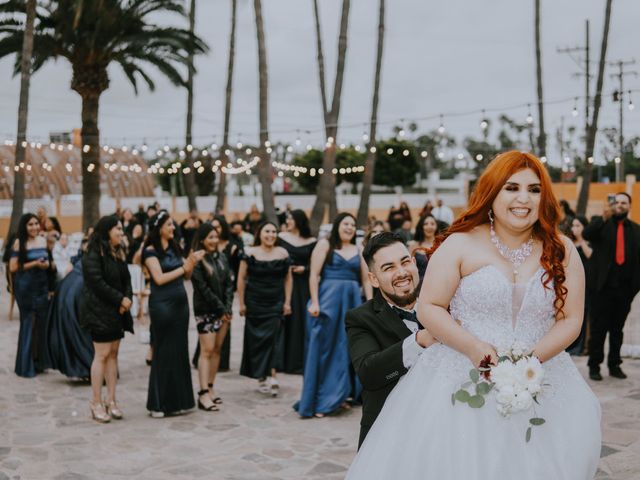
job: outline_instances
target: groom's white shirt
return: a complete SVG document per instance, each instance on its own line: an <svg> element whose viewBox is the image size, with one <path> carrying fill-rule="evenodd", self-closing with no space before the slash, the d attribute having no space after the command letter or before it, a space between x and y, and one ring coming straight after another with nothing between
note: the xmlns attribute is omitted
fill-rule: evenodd
<svg viewBox="0 0 640 480"><path fill-rule="evenodd" d="M401 319L411 332L411 335L407 336L403 342L402 348L403 354L403 364L408 371L418 360L419 356L424 352L425 348L418 344L416 338L416 334L419 330L418 325L413 321ZM415 313L415 309L407 309L388 303L392 307L398 308L411 313Z"/></svg>

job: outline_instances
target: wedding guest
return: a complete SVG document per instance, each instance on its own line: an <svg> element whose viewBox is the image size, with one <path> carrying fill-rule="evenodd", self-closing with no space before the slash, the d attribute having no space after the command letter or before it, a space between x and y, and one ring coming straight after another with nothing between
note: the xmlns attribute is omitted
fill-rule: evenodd
<svg viewBox="0 0 640 480"><path fill-rule="evenodd" d="M401 228L397 229L394 233L395 233L401 237L406 245L413 240L412 224L411 220L405 219L402 224Z"/></svg>
<svg viewBox="0 0 640 480"><path fill-rule="evenodd" d="M454 220L454 214L451 208L445 205L444 204L442 199L438 198L436 201L436 206L431 212L435 219L439 221L443 222L447 224L447 226L452 224Z"/></svg>
<svg viewBox="0 0 640 480"><path fill-rule="evenodd" d="M592 279L592 302L589 347L589 375L592 380L601 381L600 365L604 359L604 344L607 333L609 333L609 349L607 363L610 375L616 378L623 379L627 377L620 367L622 363L620 352L623 341L623 328L631 307L631 303L640 289L640 226L628 218L631 202L631 196L622 192L615 195L614 201L606 206L602 216L594 216L583 232L583 237L592 244L593 252L591 267Z"/></svg>
<svg viewBox="0 0 640 480"><path fill-rule="evenodd" d="M416 227L414 241L410 242L408 246L409 250L415 256L420 278L422 279L426 270L428 260L425 252L432 247L435 241L437 235L441 234L440 225L433 215L429 214L420 218Z"/></svg>
<svg viewBox="0 0 640 480"><path fill-rule="evenodd" d="M415 307L419 291L418 269L403 241L396 233L384 232L372 238L363 251L362 255L369 268L368 279L378 292L373 299L347 312L345 322L350 354L354 368L362 384L363 409L358 446L360 446L382 408L387 397L398 381L417 361L425 348L434 343L434 339L417 321Z"/></svg>
<svg viewBox="0 0 640 480"><path fill-rule="evenodd" d="M148 219L149 218L146 211L145 212L144 204L139 202L137 211L134 215L136 222L143 227L143 229L146 227Z"/></svg>
<svg viewBox="0 0 640 480"><path fill-rule="evenodd" d="M80 321L84 282L82 270L82 259L77 256L72 269L58 284L48 312L47 327L47 337L48 356L51 368L59 371L71 379L78 379L89 381L94 354L94 347L90 333L80 327Z"/></svg>
<svg viewBox="0 0 640 480"><path fill-rule="evenodd" d="M94 345L94 355L91 367L91 382L93 395L90 405L92 418L100 423L107 423L112 419L123 419L123 414L116 401L116 387L118 371L118 354L120 342L126 330L133 333L133 322L130 312L132 301L132 291L130 274L126 263L122 240L124 233L121 222L116 215L110 215L100 219L96 225L87 247L87 251L82 260L84 283L80 320L82 327L89 331ZM107 397L104 403L102 396L102 386L106 381Z"/></svg>
<svg viewBox="0 0 640 480"><path fill-rule="evenodd" d="M192 252L184 261L179 246L174 238L175 224L167 210L161 210L149 220L150 231L143 248L143 262L150 272L151 280L151 290L149 300L149 313L151 320L151 333L153 340L153 356L150 370L147 408L153 418L160 418L172 414L179 414L195 407L188 353L188 336L189 308L187 295L184 285L184 279L190 278L194 268L204 255L204 251Z"/></svg>
<svg viewBox="0 0 640 480"><path fill-rule="evenodd" d="M563 199L559 201L560 209L560 218L558 227L561 232L567 236L571 237L572 228L573 220L576 216L575 212L571 209L569 203Z"/></svg>
<svg viewBox="0 0 640 480"><path fill-rule="evenodd" d="M198 395L198 408L207 411L219 411L218 405L222 403L221 398L215 394L214 388L215 378L219 367L222 344L229 328L232 316L233 291L233 284L232 273L225 256L218 251L219 234L211 224L202 224L196 233L193 244L193 251L203 250L205 254L201 261L195 267L192 275L193 295L193 306L200 348L198 363L198 373L200 388Z"/></svg>
<svg viewBox="0 0 640 480"><path fill-rule="evenodd" d="M216 215L212 221L212 224L219 234L219 239L218 250L225 255L227 262L233 273L234 292L237 287L237 281L241 255L244 250L244 246L241 241L231 235L230 229L225 217L221 215ZM222 347L219 371L224 372L230 369L231 332L229 328Z"/></svg>
<svg viewBox="0 0 640 480"><path fill-rule="evenodd" d="M423 217L432 213L433 207L431 200L427 200L420 212L418 217Z"/></svg>
<svg viewBox="0 0 640 480"><path fill-rule="evenodd" d="M380 220L374 220L371 224L367 233L363 239L363 249L367 244L371 238L383 232L388 231L384 222Z"/></svg>
<svg viewBox="0 0 640 480"><path fill-rule="evenodd" d="M360 387L351 368L344 322L346 312L362 303L361 286L363 284L367 300L371 298L371 286L366 279L368 270L355 243L356 229L356 220L350 213L340 213L334 220L329 238L319 240L312 253L309 279L310 297L307 320L307 344L304 370L303 387L300 400L294 407L301 417L322 417L342 407L349 408L348 400L356 398L359 393Z"/></svg>
<svg viewBox="0 0 640 480"><path fill-rule="evenodd" d="M187 257L192 247L194 237L198 229L202 223L198 215L198 211L196 209L192 209L189 213L189 215L186 219L181 222L180 227L182 237L184 242L183 255Z"/></svg>
<svg viewBox="0 0 640 480"><path fill-rule="evenodd" d="M72 269L71 258L73 254L69 247L68 235L63 233L53 246L52 255L53 260L56 266L57 278L58 281L62 280Z"/></svg>
<svg viewBox="0 0 640 480"><path fill-rule="evenodd" d="M138 264L139 260L137 262L135 259L136 255L140 252L144 241L144 232L143 228L141 224L136 223L133 226L131 233L131 237L128 245L126 249L126 258L128 264Z"/></svg>
<svg viewBox="0 0 640 480"><path fill-rule="evenodd" d="M292 275L290 269L290 259L286 249L276 246L277 234L277 226L271 222L265 222L256 229L254 246L247 249L242 257L238 277L238 296L241 316L245 316L245 326L242 359L240 374L258 380L258 388L260 392L277 396L280 391L275 369L277 340L283 321L283 315L291 315Z"/></svg>
<svg viewBox="0 0 640 480"><path fill-rule="evenodd" d="M401 227L403 222L407 219L405 215L406 215L406 210L402 209L402 204L397 208L391 207L388 215L387 222L391 231L395 231Z"/></svg>
<svg viewBox="0 0 640 480"><path fill-rule="evenodd" d="M48 217L47 208L43 205L42 205L37 208L36 212L36 216L40 225L40 231L44 232L46 229L46 221Z"/></svg>
<svg viewBox="0 0 640 480"><path fill-rule="evenodd" d="M138 223L133 214L132 210L129 208L125 208L122 212L121 217L121 221L123 226L123 230L128 239L131 240L132 235L132 231L135 225Z"/></svg>
<svg viewBox="0 0 640 480"><path fill-rule="evenodd" d="M286 373L292 373L301 374L303 370L306 314L306 308L309 297L309 269L311 253L316 243L316 238L311 235L308 219L303 210L297 209L286 212L285 221L286 231L279 234L278 245L284 248L290 254L293 283L291 301L291 314L286 316L279 340L279 354L278 364L280 369Z"/></svg>
<svg viewBox="0 0 640 480"><path fill-rule="evenodd" d="M584 229L588 224L588 220L582 216L576 216L572 221L570 236L580 257L585 273L586 282L584 317L580 334L576 339L566 350L572 355L582 355L585 345L585 340L587 327L587 323L589 318L589 303L590 299L589 290L591 285L590 264L589 259L591 258L593 251L589 243L584 239L583 234Z"/></svg>
<svg viewBox="0 0 640 480"><path fill-rule="evenodd" d="M255 231L257 227L266 221L266 217L263 212L259 212L257 205L252 204L249 211L246 215L243 221L244 226L244 230L252 234L252 235L257 236Z"/></svg>
<svg viewBox="0 0 640 480"><path fill-rule="evenodd" d="M15 366L15 372L18 376L27 377L34 377L37 373L41 373L47 366L45 338L46 334L46 322L49 299L49 283L48 272L50 267L49 254L46 244L46 239L40 235L40 224L37 217L30 213L25 213L20 219L17 232L17 237L13 244L9 267L10 271L13 275L13 290L20 312L20 326Z"/></svg>

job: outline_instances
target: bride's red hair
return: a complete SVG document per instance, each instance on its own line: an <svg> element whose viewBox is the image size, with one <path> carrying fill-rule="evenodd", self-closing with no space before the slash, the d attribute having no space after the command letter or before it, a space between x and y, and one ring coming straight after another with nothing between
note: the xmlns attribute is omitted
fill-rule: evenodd
<svg viewBox="0 0 640 480"><path fill-rule="evenodd" d="M545 167L537 157L530 153L515 151L509 151L498 155L492 160L478 180L477 184L470 198L467 210L455 220L445 233L437 237L433 246L429 251L430 256L449 235L459 232L468 232L480 225L489 223L489 212L496 197L509 178L517 172L526 169L531 169L540 178L541 192L539 208L539 220L534 224L533 235L542 242L542 253L540 262L545 271L542 284L547 289L552 281L556 297L554 305L558 314L562 315L567 293L565 271L563 263L566 254L564 245L557 228L560 216L558 203L552 191L552 186L550 178Z"/></svg>

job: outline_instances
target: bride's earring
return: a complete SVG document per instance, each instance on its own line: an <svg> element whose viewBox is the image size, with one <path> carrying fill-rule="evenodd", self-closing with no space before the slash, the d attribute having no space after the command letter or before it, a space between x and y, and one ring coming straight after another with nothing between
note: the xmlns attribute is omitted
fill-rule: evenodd
<svg viewBox="0 0 640 480"><path fill-rule="evenodd" d="M494 221L492 209L491 208L488 212L488 216L490 221L491 227L493 228Z"/></svg>

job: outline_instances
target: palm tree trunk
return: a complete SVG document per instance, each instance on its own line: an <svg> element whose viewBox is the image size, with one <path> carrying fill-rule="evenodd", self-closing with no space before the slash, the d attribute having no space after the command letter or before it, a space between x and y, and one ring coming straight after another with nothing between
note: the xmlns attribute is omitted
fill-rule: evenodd
<svg viewBox="0 0 640 480"><path fill-rule="evenodd" d="M83 230L86 231L89 227L93 227L99 219L100 215L99 207L101 194L100 187L100 145L98 123L99 102L100 94L83 93L82 96L82 126L81 135L83 145L90 147L86 150L82 148L82 182L83 204Z"/></svg>
<svg viewBox="0 0 640 480"><path fill-rule="evenodd" d="M185 141L186 145L192 145L193 100L193 83L195 71L194 64L194 55L192 49L188 56L187 101L186 132ZM183 179L188 201L188 207L190 211L196 209L196 193L195 172L193 168L192 153L191 149L186 149L186 164L189 169L189 174L183 174ZM195 33L195 16L196 0L191 0L190 6L189 19L190 31L192 35Z"/></svg>
<svg viewBox="0 0 640 480"><path fill-rule="evenodd" d="M357 225L362 227L368 224L369 204L374 176L375 167L376 153L371 151L371 147L376 145L376 138L379 92L384 41L384 30L385 0L379 0L379 14L378 31L377 52L371 115L369 137L363 182L360 203L357 215Z"/></svg>
<svg viewBox="0 0 640 480"><path fill-rule="evenodd" d="M598 118L602 100L601 96L604 79L604 74L606 63L606 53L608 42L609 31L611 15L612 0L607 0L605 14L604 27L600 55L596 90L594 99L593 116L587 133L584 164L585 165L584 176L578 198L576 210L577 215L585 216L587 210L589 195L589 190L591 181L593 166L589 159L593 157L593 153L596 139Z"/></svg>
<svg viewBox="0 0 640 480"><path fill-rule="evenodd" d="M338 55L331 110L324 112L325 128L327 139L332 138L333 142L329 144L325 150L322 167L324 172L320 179L316 193L316 200L311 214L310 227L313 233L317 234L325 213L326 205L330 207L330 216L334 216L337 210L335 200L335 175L331 172L335 166L339 114L347 46L347 38L350 0L343 0L338 47ZM316 0L314 0L316 23L316 30L318 49L318 58L321 93L323 97L323 104L326 104L326 91L324 91L324 67L322 59L322 44L320 35L319 18Z"/></svg>
<svg viewBox="0 0 640 480"><path fill-rule="evenodd" d="M546 156L546 134L544 124L543 91L542 67L541 50L540 27L540 0L535 0L535 38L536 60L537 91L538 101L539 132L537 140L538 154L541 157Z"/></svg>
<svg viewBox="0 0 640 480"><path fill-rule="evenodd" d="M261 0L254 0L254 4L258 49L259 93L259 112L260 142L259 153L261 160L258 166L258 176L262 189L263 211L267 219L273 222L277 222L277 216L275 210L275 200L271 185L272 180L271 169L270 155L265 144L269 138L268 131L268 77L265 38L263 24Z"/></svg>
<svg viewBox="0 0 640 480"><path fill-rule="evenodd" d="M26 6L26 18L25 29L23 40L21 62L21 81L18 113L17 134L17 138L15 150L15 166L19 168L14 173L14 183L12 205L12 211L7 238L17 231L20 218L23 212L25 192L25 170L18 166L25 161L25 148L22 143L26 141L26 133L28 113L29 93L33 45L33 35L36 4L36 0L28 0Z"/></svg>
<svg viewBox="0 0 640 480"><path fill-rule="evenodd" d="M229 134L233 77L234 68L236 21L237 0L231 0L232 11L231 20L231 30L229 42L229 54L228 63L225 105L224 126L222 149L223 160L222 164L226 166L227 160L224 152L228 147L228 138ZM216 211L223 211L225 206L226 188L226 174L220 170L219 176L219 181L216 200Z"/></svg>

